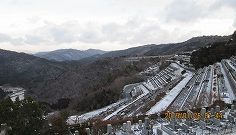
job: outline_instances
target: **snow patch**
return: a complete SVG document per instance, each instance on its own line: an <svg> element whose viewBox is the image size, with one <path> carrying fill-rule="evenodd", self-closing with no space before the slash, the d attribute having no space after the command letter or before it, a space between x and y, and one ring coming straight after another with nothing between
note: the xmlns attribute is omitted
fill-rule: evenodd
<svg viewBox="0 0 236 135"><path fill-rule="evenodd" d="M181 91L186 85L191 78L192 78L193 74L189 72L188 72L184 74L185 78L172 89L163 99L155 104L147 113L147 115L153 114L159 112L164 111L171 103L175 98Z"/></svg>
<svg viewBox="0 0 236 135"><path fill-rule="evenodd" d="M119 104L123 102L125 100L121 100L117 102L112 104L100 109L86 113L81 115L77 115L71 116L67 119L67 123L70 125L78 123L81 123L89 119L99 115L101 113Z"/></svg>
<svg viewBox="0 0 236 135"><path fill-rule="evenodd" d="M225 85L229 93L229 95L231 99L232 100L236 99L236 98L230 84L228 78L224 69L223 68L221 63L219 63L223 76L224 77Z"/></svg>

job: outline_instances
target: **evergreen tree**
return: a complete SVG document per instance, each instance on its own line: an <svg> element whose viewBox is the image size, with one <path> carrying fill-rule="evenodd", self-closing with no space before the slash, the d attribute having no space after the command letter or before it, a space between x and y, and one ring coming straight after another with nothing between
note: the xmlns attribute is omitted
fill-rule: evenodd
<svg viewBox="0 0 236 135"><path fill-rule="evenodd" d="M9 132L10 135L34 135L39 134L43 124L43 110L41 105L40 105L31 98L27 98L21 101L17 100L14 102L13 103L10 98L3 100L0 103L0 123L3 124L8 124L6 125L12 129Z"/></svg>

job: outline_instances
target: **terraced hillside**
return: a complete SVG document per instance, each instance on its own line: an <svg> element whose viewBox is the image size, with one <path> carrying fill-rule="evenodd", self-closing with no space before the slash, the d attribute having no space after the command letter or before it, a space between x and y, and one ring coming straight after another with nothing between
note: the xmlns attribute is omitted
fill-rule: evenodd
<svg viewBox="0 0 236 135"><path fill-rule="evenodd" d="M142 115L146 115L159 114L168 111L174 112L179 111L185 111L194 109L199 108L212 106L215 102L222 101L227 104L232 104L235 99L236 95L235 87L236 85L236 57L232 57L229 59L225 59L220 62L201 68L194 72L189 71L183 66L177 62L174 62L164 69L158 72L153 66L149 70L153 69L157 73L145 81L132 85L133 86L128 92L131 96L104 108L78 116L72 116L68 119L68 123L73 124L83 122L89 119L95 119L97 118L102 119L105 121L107 120L120 119ZM185 70L187 72L182 72Z"/></svg>

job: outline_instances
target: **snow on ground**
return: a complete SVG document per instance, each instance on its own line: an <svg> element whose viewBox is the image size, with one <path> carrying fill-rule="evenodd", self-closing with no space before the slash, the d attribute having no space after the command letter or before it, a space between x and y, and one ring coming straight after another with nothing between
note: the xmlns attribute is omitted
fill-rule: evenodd
<svg viewBox="0 0 236 135"><path fill-rule="evenodd" d="M153 133L156 135L157 135L157 129L161 129L161 124L157 124L159 125L154 125L153 128ZM162 130L162 135L169 135L169 134Z"/></svg>
<svg viewBox="0 0 236 135"><path fill-rule="evenodd" d="M134 100L128 104L122 106L118 109L109 115L104 118L104 120L107 120L116 115L118 114L116 113L118 113L122 110L126 108L128 106L132 104L136 101L143 97L144 96L150 92L142 85L138 85L140 86L136 86L142 89L143 92L144 93L139 96Z"/></svg>
<svg viewBox="0 0 236 135"><path fill-rule="evenodd" d="M220 96L221 94L221 98L225 103L229 104L232 104L232 102L230 98L230 94L226 93L221 93Z"/></svg>
<svg viewBox="0 0 236 135"><path fill-rule="evenodd" d="M129 84L124 86L123 91L128 91L138 85L138 83L134 83L136 84Z"/></svg>
<svg viewBox="0 0 236 135"><path fill-rule="evenodd" d="M20 102L22 100L24 100L24 92L26 91L22 91L15 93L11 95L10 96L10 97L12 101L16 101L16 98L19 98Z"/></svg>
<svg viewBox="0 0 236 135"><path fill-rule="evenodd" d="M155 89L151 83L149 79L147 82L143 82L144 85L149 89L154 90Z"/></svg>
<svg viewBox="0 0 236 135"><path fill-rule="evenodd" d="M179 65L175 63L171 63L170 66L175 68L180 69L180 67L182 70L182 66L181 68Z"/></svg>
<svg viewBox="0 0 236 135"><path fill-rule="evenodd" d="M211 64L209 67L211 71L209 72L211 72L210 75L209 79L207 80L209 80L206 92L207 92L208 95L212 94L211 93L212 88L212 84L211 81L213 81L213 67Z"/></svg>
<svg viewBox="0 0 236 135"><path fill-rule="evenodd" d="M198 93L196 99L196 103L198 103L199 99L200 98L202 97L200 97L204 87L204 82L205 84L204 80L208 79L206 78L207 74L208 67L206 67L204 73L203 77L200 84L201 84L200 87L197 88L199 88Z"/></svg>
<svg viewBox="0 0 236 135"><path fill-rule="evenodd" d="M154 65L150 67L149 67L143 71L138 74L141 74L146 73L157 72L161 69L159 69L159 64L156 64Z"/></svg>
<svg viewBox="0 0 236 135"><path fill-rule="evenodd" d="M146 89L143 85L143 84L136 86L139 87L143 92L145 94L149 93L149 90Z"/></svg>
<svg viewBox="0 0 236 135"><path fill-rule="evenodd" d="M101 109L100 109L90 112L80 115L70 116L67 121L68 124L74 124L79 122L79 123L87 120L93 117L97 116L101 113L107 110L108 109L113 107L119 104L124 101L120 101L118 102L117 102ZM143 83L143 84L138 85L138 83L126 85L124 88L124 91L128 91L134 87L139 87L143 92L143 94L137 97L135 100L128 104L120 106L117 110L112 113L104 118L104 120L108 120L109 119L128 106L144 96L149 93L149 90L142 85L146 85L149 89L150 85L148 83L144 82Z"/></svg>
<svg viewBox="0 0 236 135"><path fill-rule="evenodd" d="M139 75L145 74L149 74L156 73L160 71L159 67L159 63L158 63L154 65L145 69L145 70L139 73Z"/></svg>
<svg viewBox="0 0 236 135"><path fill-rule="evenodd" d="M231 67L236 71L236 67L232 65L230 60L226 60Z"/></svg>
<svg viewBox="0 0 236 135"><path fill-rule="evenodd" d="M128 104L122 106L118 109L109 115L104 118L103 120L108 120L114 116L118 114L116 113L118 113L124 109L128 106L132 104L136 101L140 99L141 98L146 95L145 93L139 96L134 100Z"/></svg>
<svg viewBox="0 0 236 135"><path fill-rule="evenodd" d="M123 100L110 105L101 109L100 109L90 112L80 115L71 116L68 118L67 123L70 124L80 123L85 121L96 116L97 116L103 112L107 111L106 110L111 108L119 104L124 101L125 100ZM192 77L192 73L187 72L185 75L185 78L174 88L170 92L166 97L164 100L164 102L169 101L165 104L167 104L166 108L169 105L181 90L191 78ZM149 93L149 90L142 85L144 85L148 87L149 89L150 85L146 82L142 82L144 83L137 86L135 87L139 87L143 92L143 94L139 96L134 100L131 102L127 104L122 105L115 110L117 111L115 111L109 115L104 118L104 120L108 120L109 119L115 115L117 115L117 114L128 106L132 104L144 96ZM176 63L172 63L170 66L177 68L178 73L176 74L181 74L181 71L184 69L177 64ZM124 91L125 90L129 89L138 84L132 84L131 85L127 85L124 87Z"/></svg>
<svg viewBox="0 0 236 135"><path fill-rule="evenodd" d="M221 63L219 64L224 77L225 85L229 93L229 95L231 99L232 100L236 99L236 98L230 84L228 78L224 69L223 68Z"/></svg>
<svg viewBox="0 0 236 135"><path fill-rule="evenodd" d="M19 98L19 100L24 100L24 94L26 90L20 87L9 87L11 86L7 87L0 86L0 88L1 88L6 92L10 92L10 94L8 94L8 95L14 103L15 100L16 102L16 98Z"/></svg>
<svg viewBox="0 0 236 135"><path fill-rule="evenodd" d="M188 98L191 93L192 90L194 86L192 85L189 89L189 91L187 95L183 101L182 102L180 106L180 109L178 110L182 110L182 109Z"/></svg>
<svg viewBox="0 0 236 135"><path fill-rule="evenodd" d="M136 123L131 126L131 131L132 129L133 133L132 135L142 135L143 133L141 132L143 131L138 128L139 125ZM158 123L154 125L153 124L153 129L152 127L154 135L157 135L157 129L161 129L161 125L162 124ZM123 135L122 131L120 130L119 130L114 133L117 135ZM167 133L163 131L162 134L163 135L169 135Z"/></svg>
<svg viewBox="0 0 236 135"><path fill-rule="evenodd" d="M121 100L117 102L112 104L100 109L89 112L81 115L77 115L71 116L67 119L67 122L69 125L83 122L93 117L97 116L101 113L121 103L125 101L123 100Z"/></svg>
<svg viewBox="0 0 236 135"><path fill-rule="evenodd" d="M189 72L188 72L184 74L185 76L185 78L172 89L163 99L155 104L147 113L148 115L151 114L152 114L163 111L164 110L168 107L178 94L181 92L182 88L184 88L190 79L192 78L193 74Z"/></svg>
<svg viewBox="0 0 236 135"><path fill-rule="evenodd" d="M181 73L183 70L183 68L179 65L175 63L171 63L170 66L176 68L177 70L173 73L176 75L181 75Z"/></svg>

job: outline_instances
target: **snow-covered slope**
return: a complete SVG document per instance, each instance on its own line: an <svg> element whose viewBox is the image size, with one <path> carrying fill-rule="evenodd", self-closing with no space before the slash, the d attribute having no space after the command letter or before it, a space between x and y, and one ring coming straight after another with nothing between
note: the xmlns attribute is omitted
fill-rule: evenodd
<svg viewBox="0 0 236 135"><path fill-rule="evenodd" d="M147 113L148 115L151 114L157 113L165 110L171 103L180 92L185 86L192 77L194 75L190 72L184 74L185 78L179 83L168 93L167 94L163 99L155 104Z"/></svg>

